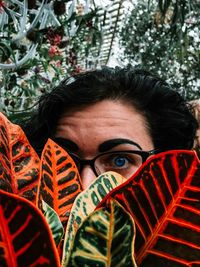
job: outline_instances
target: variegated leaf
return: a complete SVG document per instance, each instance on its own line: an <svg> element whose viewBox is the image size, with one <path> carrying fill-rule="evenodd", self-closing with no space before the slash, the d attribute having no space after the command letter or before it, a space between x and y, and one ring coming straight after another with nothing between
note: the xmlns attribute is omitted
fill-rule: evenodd
<svg viewBox="0 0 200 267"><path fill-rule="evenodd" d="M34 150L29 143L22 129L17 125L13 124L0 112L0 189L4 190L8 192L12 192L16 194L24 197L35 203L36 199L36 195L37 187L39 179L39 158Z"/></svg>
<svg viewBox="0 0 200 267"><path fill-rule="evenodd" d="M128 267L132 267L136 266L134 258L134 249L135 229L134 222L129 214L115 201L111 200L107 205L106 209L102 208L96 211L89 215L78 230L75 239L73 248L70 257L69 262L67 266L80 267L90 267L98 266L105 267L120 267L124 266Z"/></svg>
<svg viewBox="0 0 200 267"><path fill-rule="evenodd" d="M114 172L108 172L101 175L91 183L91 185L78 196L75 201L72 208L66 230L65 237L63 255L63 264L66 265L68 260L69 256L73 243L74 237L78 228L86 217L90 215L103 198L114 188L127 180L120 175Z"/></svg>
<svg viewBox="0 0 200 267"><path fill-rule="evenodd" d="M60 266L59 259L54 242L52 238L50 230L41 212L29 201L14 194L8 193L0 190L0 267L20 267L35 266L58 267Z"/></svg>
<svg viewBox="0 0 200 267"><path fill-rule="evenodd" d="M44 200L50 207L54 209L59 216L63 225L66 225L72 205L74 201L77 196L82 190L82 186L79 174L74 162L67 152L53 141L49 139L46 144L43 151L41 159L40 182L38 198L39 206L41 209L41 201Z"/></svg>
<svg viewBox="0 0 200 267"><path fill-rule="evenodd" d="M51 230L53 238L55 242L56 246L60 246L59 245L64 234L64 229L59 217L55 211L46 203L42 200L42 207L44 215Z"/></svg>
<svg viewBox="0 0 200 267"><path fill-rule="evenodd" d="M191 151L178 150L176 151L170 151L159 154L149 159L135 175L122 185L108 195L99 206L100 208L110 198L116 199L132 216L136 224L136 260L138 265L142 267L159 267L163 266L178 267L193 267L200 266L200 163L195 153Z"/></svg>

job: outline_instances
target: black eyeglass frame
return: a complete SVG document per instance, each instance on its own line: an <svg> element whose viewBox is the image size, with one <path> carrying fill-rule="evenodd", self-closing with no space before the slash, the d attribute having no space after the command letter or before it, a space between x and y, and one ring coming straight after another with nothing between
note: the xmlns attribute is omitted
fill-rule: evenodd
<svg viewBox="0 0 200 267"><path fill-rule="evenodd" d="M92 159L83 159L76 155L76 154L69 152L68 153L72 158L75 162L75 164L78 163L78 165L77 167L79 171L81 171L85 165L89 165L93 171L96 176L98 176L101 174L98 174L95 167L95 163L96 159L102 156L110 154L117 154L130 153L138 155L140 155L142 159L142 164L146 161L149 156L157 154L159 152L158 149L154 149L149 151L137 150L128 150L112 151L106 152L99 154Z"/></svg>

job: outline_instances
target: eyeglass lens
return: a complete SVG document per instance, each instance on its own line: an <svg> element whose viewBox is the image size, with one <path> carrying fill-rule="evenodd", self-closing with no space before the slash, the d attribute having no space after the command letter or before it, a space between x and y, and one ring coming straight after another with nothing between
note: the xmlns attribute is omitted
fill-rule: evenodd
<svg viewBox="0 0 200 267"><path fill-rule="evenodd" d="M124 152L120 152L119 154L111 153L106 154L98 156L96 159L94 163L95 169L98 174L98 175L104 172L110 171L114 171L117 172L126 178L127 178L131 177L136 170L142 165L143 161L141 156L137 154Z"/></svg>

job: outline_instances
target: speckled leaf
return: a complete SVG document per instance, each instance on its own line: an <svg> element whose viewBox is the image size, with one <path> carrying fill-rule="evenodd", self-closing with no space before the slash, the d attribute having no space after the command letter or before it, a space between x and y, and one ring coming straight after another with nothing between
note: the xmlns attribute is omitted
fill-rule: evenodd
<svg viewBox="0 0 200 267"><path fill-rule="evenodd" d="M122 185L112 191L102 202L98 208L102 206L110 198L115 199L130 213L134 220L136 225L136 238L135 247L137 264L141 267L159 267L163 266L178 267L193 267L200 266L200 163L194 151L177 150L161 153L149 159L135 175Z"/></svg>
<svg viewBox="0 0 200 267"><path fill-rule="evenodd" d="M74 162L67 152L53 141L49 139L46 144L43 151L41 159L40 180L39 192L38 197L38 204L41 209L41 201L44 200L50 207L54 209L59 216L64 226L66 225L72 205L74 201L77 196L82 190L82 186L79 174Z"/></svg>
<svg viewBox="0 0 200 267"><path fill-rule="evenodd" d="M66 230L65 237L63 255L63 263L67 264L67 259L69 258L69 254L72 247L75 234L78 228L86 217L92 212L93 212L96 207L100 202L111 190L125 181L127 180L120 175L114 172L108 172L101 175L91 183L91 185L78 196L75 201L72 208Z"/></svg>
<svg viewBox="0 0 200 267"><path fill-rule="evenodd" d="M64 234L64 229L59 217L55 211L46 203L42 200L42 207L44 215L51 230L53 238L57 246L59 245Z"/></svg>
<svg viewBox="0 0 200 267"><path fill-rule="evenodd" d="M5 190L3 191L11 192L26 198L35 203L36 199L36 195L37 187L39 179L39 158L34 150L30 145L22 129L17 125L13 124L0 112L0 189Z"/></svg>
<svg viewBox="0 0 200 267"><path fill-rule="evenodd" d="M102 208L96 211L89 215L78 230L75 239L73 248L70 257L68 266L79 267L92 267L96 266L103 267L120 267L124 266L128 267L132 267L136 266L134 258L134 249L135 229L134 222L129 214L115 201L111 201L107 204L107 208Z"/></svg>
<svg viewBox="0 0 200 267"><path fill-rule="evenodd" d="M41 266L50 267L58 267L60 266L58 254L47 223L41 212L29 201L16 195L0 190L0 267L22 267L33 266L37 267Z"/></svg>

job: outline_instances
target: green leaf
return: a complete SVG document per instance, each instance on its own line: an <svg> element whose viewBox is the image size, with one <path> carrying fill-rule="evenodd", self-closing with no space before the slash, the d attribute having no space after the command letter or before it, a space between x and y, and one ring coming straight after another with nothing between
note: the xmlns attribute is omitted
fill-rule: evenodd
<svg viewBox="0 0 200 267"><path fill-rule="evenodd" d="M52 233L54 241L55 241L56 246L58 246L64 234L64 230L62 224L58 215L46 202L42 200L42 206L44 213L44 215L48 223Z"/></svg>
<svg viewBox="0 0 200 267"><path fill-rule="evenodd" d="M96 179L94 181L88 188L78 195L72 207L66 230L65 237L63 255L63 260L64 266L67 266L67 263L71 249L73 245L73 241L78 228L82 223L86 217L90 215L105 196L113 189L127 180L120 175L114 172L108 172L101 175Z"/></svg>
<svg viewBox="0 0 200 267"><path fill-rule="evenodd" d="M79 266L90 266L109 267L107 266L119 267L123 266L130 267L136 266L134 258L134 249L135 231L135 227L134 222L130 215L125 211L117 201L111 200L107 205L106 209L101 208L90 215L83 223L79 229L76 235L74 244L72 252L70 258L68 266L78 267Z"/></svg>
<svg viewBox="0 0 200 267"><path fill-rule="evenodd" d="M171 0L165 0L164 5L164 9L165 15L170 6L171 2Z"/></svg>
<svg viewBox="0 0 200 267"><path fill-rule="evenodd" d="M158 3L159 8L162 14L163 14L163 1L161 0L159 0Z"/></svg>
<svg viewBox="0 0 200 267"><path fill-rule="evenodd" d="M13 50L11 48L9 43L5 41L1 41L3 42L0 42L0 60L3 62L7 60L12 54L13 58L13 61L16 62L15 60L15 56Z"/></svg>

